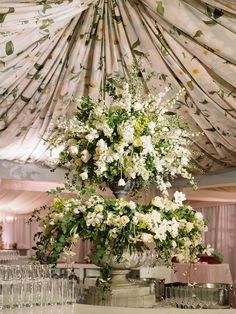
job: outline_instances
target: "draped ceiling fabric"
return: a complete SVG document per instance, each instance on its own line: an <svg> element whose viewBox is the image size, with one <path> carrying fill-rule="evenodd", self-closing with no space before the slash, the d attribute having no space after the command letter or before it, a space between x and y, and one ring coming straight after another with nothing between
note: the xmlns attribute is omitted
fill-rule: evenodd
<svg viewBox="0 0 236 314"><path fill-rule="evenodd" d="M106 0L83 0L55 1L15 0L4 2L0 2L0 159L15 160L25 162L41 162L50 157L49 148L44 142L52 131L52 124L58 116L71 113L72 98L83 94L97 97L107 75L117 72L127 75L127 66L140 57L140 69L145 80L152 72L152 78L148 83L149 88L154 94L161 91L167 86L171 87L168 96L172 96L184 85L187 94L177 104L175 110L187 120L193 131L201 131L195 142L195 159L199 167L207 171L236 166L236 53L235 49L236 39L236 5L234 0Z"/></svg>

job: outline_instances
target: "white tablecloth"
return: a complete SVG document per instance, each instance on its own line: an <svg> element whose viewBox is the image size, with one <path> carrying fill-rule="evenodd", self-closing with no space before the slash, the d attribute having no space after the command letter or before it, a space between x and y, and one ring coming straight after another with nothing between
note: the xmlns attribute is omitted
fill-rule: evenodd
<svg viewBox="0 0 236 314"><path fill-rule="evenodd" d="M145 309L141 308L133 308L111 307L97 306L76 304L75 305L57 306L37 307L18 309L7 310L5 309L0 312L3 314L122 314L134 314L132 313L139 314L193 314L193 310L191 309L164 308ZM236 309L208 309L202 309L198 311L196 309L195 313L208 314L236 314Z"/></svg>

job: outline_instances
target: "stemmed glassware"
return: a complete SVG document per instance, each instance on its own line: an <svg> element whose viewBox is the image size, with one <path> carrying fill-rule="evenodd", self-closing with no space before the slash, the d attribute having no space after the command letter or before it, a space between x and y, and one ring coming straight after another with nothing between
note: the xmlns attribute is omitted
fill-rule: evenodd
<svg viewBox="0 0 236 314"><path fill-rule="evenodd" d="M79 284L77 279L76 281L76 275L72 276L72 271L65 270L63 276L52 276L52 265L28 264L30 265L3 265L0 269L0 309L5 308L24 307L41 306L53 304L64 304L68 303L70 304L75 303L79 292Z"/></svg>

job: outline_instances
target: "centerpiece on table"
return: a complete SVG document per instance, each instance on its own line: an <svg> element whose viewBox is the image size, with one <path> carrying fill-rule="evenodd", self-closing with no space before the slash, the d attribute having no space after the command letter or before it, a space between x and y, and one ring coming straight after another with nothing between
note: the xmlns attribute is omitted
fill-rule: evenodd
<svg viewBox="0 0 236 314"><path fill-rule="evenodd" d="M171 112L171 106L175 101L177 96L167 101L163 101L165 93L154 95L147 92L145 85L136 68L132 67L128 79L117 76L107 79L105 99L95 100L89 97L82 97L76 101L76 107L71 117L59 119L54 133L49 140L54 147L62 147L57 165L67 167L65 190L58 188L53 192L57 194L51 206L42 208L47 209L47 215L42 217L37 210L32 216L40 223L42 230L38 235L38 241L36 247L36 258L43 262L56 263L61 254L71 254L74 244L79 238L94 241L93 261L102 267L102 277L103 289L110 288L111 282L123 287L127 284L126 276L128 268L137 267L144 263L155 264L158 260L168 265L174 256L181 261L196 261L199 254L205 251L200 234L207 229L206 225L201 214L196 212L189 206L183 204L184 196L181 192L175 192L173 200L168 199L168 189L171 185L170 181L179 175L186 178L194 185L193 178L188 170L191 159L189 134L186 126L177 115ZM132 190L132 194L154 183L164 197L156 196L150 204L144 205L125 199ZM83 196L88 192L93 193L92 189L85 186L109 187L117 198L107 200L98 195ZM65 191L72 193L70 197L63 197Z"/></svg>

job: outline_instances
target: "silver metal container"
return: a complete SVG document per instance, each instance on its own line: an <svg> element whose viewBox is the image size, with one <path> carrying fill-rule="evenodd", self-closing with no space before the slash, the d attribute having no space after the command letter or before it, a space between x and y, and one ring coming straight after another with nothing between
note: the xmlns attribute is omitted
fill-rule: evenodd
<svg viewBox="0 0 236 314"><path fill-rule="evenodd" d="M156 302L162 301L164 299L165 289L165 279L151 278L143 278L142 280L141 278L141 283L146 284L144 285L149 285L150 289L150 294L154 294L155 296Z"/></svg>

